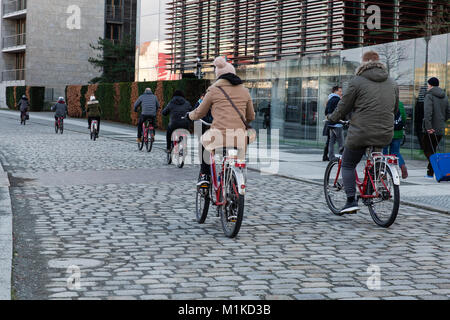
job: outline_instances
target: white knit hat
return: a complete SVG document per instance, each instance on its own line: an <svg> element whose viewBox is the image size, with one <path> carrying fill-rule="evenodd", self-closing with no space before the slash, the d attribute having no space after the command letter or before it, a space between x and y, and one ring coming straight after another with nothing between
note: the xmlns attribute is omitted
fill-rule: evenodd
<svg viewBox="0 0 450 320"><path fill-rule="evenodd" d="M231 64L226 61L224 57L220 56L214 60L215 72L217 78L218 78L223 75L229 73L236 74L235 68Z"/></svg>

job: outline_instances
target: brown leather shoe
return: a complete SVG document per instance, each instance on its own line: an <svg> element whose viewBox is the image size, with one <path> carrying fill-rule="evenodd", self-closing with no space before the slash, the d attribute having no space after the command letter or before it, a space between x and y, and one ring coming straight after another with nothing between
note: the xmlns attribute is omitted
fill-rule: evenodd
<svg viewBox="0 0 450 320"><path fill-rule="evenodd" d="M402 179L406 179L408 176L408 172L405 164L401 166L402 178Z"/></svg>

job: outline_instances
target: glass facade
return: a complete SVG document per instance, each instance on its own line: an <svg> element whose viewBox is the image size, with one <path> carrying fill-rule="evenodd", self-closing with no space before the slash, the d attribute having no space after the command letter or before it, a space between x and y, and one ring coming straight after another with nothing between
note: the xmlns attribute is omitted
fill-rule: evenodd
<svg viewBox="0 0 450 320"><path fill-rule="evenodd" d="M420 156L418 139L415 134L414 109L419 95L419 91L425 82L425 61L426 43L423 38L409 40L366 47L344 50L339 52L307 55L301 58L237 67L238 75L244 80L252 95L257 115L254 127L258 129L267 128L279 129L281 142L287 144L313 146L322 147L326 138L322 136L325 106L332 87L340 84L345 89L360 63L363 52L373 50L379 53L383 62L387 65L391 77L397 81L400 89L400 100L404 103L407 114L406 138L402 150L405 155L414 158ZM433 36L429 44L427 78L436 77L440 80L440 86L450 94L450 34ZM442 150L450 151L450 124L448 123L446 133L446 139L442 143ZM207 73L207 77L213 79L214 73Z"/></svg>
<svg viewBox="0 0 450 320"><path fill-rule="evenodd" d="M172 74L166 67L170 60L170 51L168 47L166 36L166 29L168 18L166 11L166 7L170 0L138 0L137 28L136 53L136 73L135 77L136 81L145 81L168 80L178 79L179 75Z"/></svg>

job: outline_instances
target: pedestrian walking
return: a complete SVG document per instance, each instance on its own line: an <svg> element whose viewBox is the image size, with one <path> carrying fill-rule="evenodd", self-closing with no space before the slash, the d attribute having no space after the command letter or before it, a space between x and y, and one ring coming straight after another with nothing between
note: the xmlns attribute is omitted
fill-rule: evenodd
<svg viewBox="0 0 450 320"><path fill-rule="evenodd" d="M337 141L339 148L340 153L344 145L344 129L341 123L334 124L328 123L329 130L328 131L328 157L329 161L334 161L336 158L334 150L334 147ZM332 87L332 92L329 96L327 106L325 111L326 115L331 114L334 112L342 96L342 88L338 86Z"/></svg>
<svg viewBox="0 0 450 320"><path fill-rule="evenodd" d="M439 87L439 79L433 77L428 80L428 90L425 96L424 103L424 128L426 131L423 142L424 148L424 152L428 160L427 177L434 177L434 171L429 158L434 154L439 143L445 134L446 122L450 117L450 107L447 95L444 90Z"/></svg>
<svg viewBox="0 0 450 320"><path fill-rule="evenodd" d="M414 123L415 131L421 150L424 150L423 142L424 134L423 124L424 116L424 103L425 95L427 91L427 87L428 86L424 85L419 89L419 93L416 102L414 110Z"/></svg>
<svg viewBox="0 0 450 320"><path fill-rule="evenodd" d="M386 146L383 150L383 154L388 155L396 155L399 160L399 164L401 171L403 180L404 178L405 180L408 176L407 168L403 157L400 152L400 148L403 140L404 134L404 127L407 119L405 110L403 102L399 102L399 110L395 118L394 125L394 136L390 144Z"/></svg>

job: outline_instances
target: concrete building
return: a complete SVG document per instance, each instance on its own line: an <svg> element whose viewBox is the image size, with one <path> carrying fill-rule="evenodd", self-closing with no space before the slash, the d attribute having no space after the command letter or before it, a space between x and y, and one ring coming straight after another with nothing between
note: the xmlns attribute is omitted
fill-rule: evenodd
<svg viewBox="0 0 450 320"><path fill-rule="evenodd" d="M6 104L5 91L6 86L46 86L46 100L53 101L59 96L64 96L65 86L71 84L85 84L95 77L99 76L101 71L96 69L88 62L88 58L98 54L89 45L96 44L99 38L104 38L120 41L126 33L134 36L135 32L136 8L136 0L73 0L69 2L61 0L35 1L18 0L1 0L1 19L2 51L0 59L1 76L0 91L0 103L3 108Z"/></svg>

